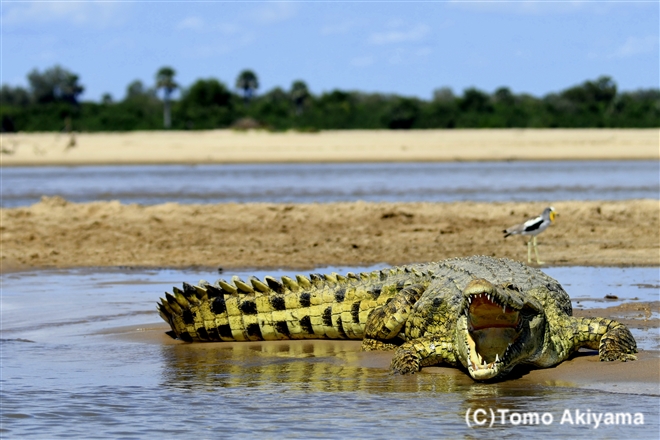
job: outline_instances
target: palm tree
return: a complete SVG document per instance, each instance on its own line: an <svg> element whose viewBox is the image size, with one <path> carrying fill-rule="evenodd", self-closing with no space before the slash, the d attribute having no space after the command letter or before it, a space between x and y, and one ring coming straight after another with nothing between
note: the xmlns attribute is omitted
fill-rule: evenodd
<svg viewBox="0 0 660 440"><path fill-rule="evenodd" d="M243 92L245 103L248 104L253 96L255 90L259 87L257 75L253 71L249 70L243 70L239 75L236 81L236 88L242 90Z"/></svg>
<svg viewBox="0 0 660 440"><path fill-rule="evenodd" d="M179 87L173 79L176 73L175 70L170 67L163 67L156 73L156 89L163 89L164 93L164 126L166 129L171 127L171 121L170 98L171 94Z"/></svg>
<svg viewBox="0 0 660 440"><path fill-rule="evenodd" d="M290 93L291 98L296 106L296 114L298 115L302 114L303 107L305 102L309 96L309 91L307 86L305 82L300 80L293 82Z"/></svg>

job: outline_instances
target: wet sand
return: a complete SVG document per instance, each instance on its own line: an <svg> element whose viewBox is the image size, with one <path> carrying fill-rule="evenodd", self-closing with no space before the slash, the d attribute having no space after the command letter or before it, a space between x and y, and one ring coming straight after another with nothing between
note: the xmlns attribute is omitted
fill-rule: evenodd
<svg viewBox="0 0 660 440"><path fill-rule="evenodd" d="M660 130L655 129L473 129L469 130L349 130L314 133L250 131L244 132L229 130L195 131L161 131L114 133L76 133L72 134L36 133L1 134L1 159L2 166L37 165L212 163L335 162L413 161L560 160L610 160L659 159Z"/></svg>

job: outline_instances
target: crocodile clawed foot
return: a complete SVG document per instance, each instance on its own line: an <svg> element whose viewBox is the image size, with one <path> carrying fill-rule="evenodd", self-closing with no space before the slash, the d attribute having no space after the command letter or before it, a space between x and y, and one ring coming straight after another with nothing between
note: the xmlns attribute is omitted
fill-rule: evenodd
<svg viewBox="0 0 660 440"><path fill-rule="evenodd" d="M405 349L399 349L395 354L391 362L391 369L393 373L405 375L406 374L414 374L420 371L420 359L418 355L411 350Z"/></svg>
<svg viewBox="0 0 660 440"><path fill-rule="evenodd" d="M636 344L632 335L628 329L622 326L613 329L606 333L601 339L599 349L599 360L609 362L618 360L623 362L636 360L638 358L633 354L637 352Z"/></svg>
<svg viewBox="0 0 660 440"><path fill-rule="evenodd" d="M606 354L602 354L599 356L601 361L610 362L618 360L624 362L637 360L637 356L633 354L619 353L608 353Z"/></svg>

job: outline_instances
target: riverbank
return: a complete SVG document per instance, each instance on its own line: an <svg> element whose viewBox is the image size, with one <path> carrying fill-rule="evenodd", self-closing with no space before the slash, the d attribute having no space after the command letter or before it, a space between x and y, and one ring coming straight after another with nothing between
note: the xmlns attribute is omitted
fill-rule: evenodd
<svg viewBox="0 0 660 440"><path fill-rule="evenodd" d="M317 133L218 130L204 131L169 131L106 133L2 133L0 162L2 166L37 165L142 164L334 162L470 161L547 160L659 160L660 131L656 129L475 129L469 130L359 130L325 131Z"/></svg>
<svg viewBox="0 0 660 440"><path fill-rule="evenodd" d="M546 207L537 203L380 203L272 204L267 203L188 205L169 203L151 206L123 205L118 202L71 203L59 197L45 198L30 207L0 209L1 241L0 260L3 272L32 268L99 266L245 268L256 267L284 267L306 269L330 265L363 266L378 264L396 265L480 254L526 261L527 253L526 238L520 236L502 237L504 229L539 214ZM540 257L548 265L585 266L660 266L660 203L656 200L632 200L628 201L559 201L553 204L558 214L557 222L538 237Z"/></svg>

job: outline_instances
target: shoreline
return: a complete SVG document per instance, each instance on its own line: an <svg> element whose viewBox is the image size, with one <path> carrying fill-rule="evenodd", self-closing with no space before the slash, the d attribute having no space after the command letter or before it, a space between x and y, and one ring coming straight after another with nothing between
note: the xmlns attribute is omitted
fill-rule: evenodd
<svg viewBox="0 0 660 440"><path fill-rule="evenodd" d="M610 160L660 160L660 130L655 129L493 129L423 130L346 130L324 131L317 133L219 130L197 131L172 131L85 133L3 133L0 137L0 166L33 166L183 164L363 162L396 162L523 161Z"/></svg>

